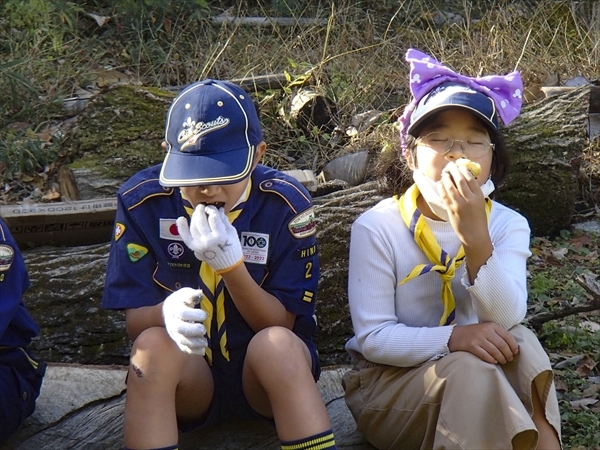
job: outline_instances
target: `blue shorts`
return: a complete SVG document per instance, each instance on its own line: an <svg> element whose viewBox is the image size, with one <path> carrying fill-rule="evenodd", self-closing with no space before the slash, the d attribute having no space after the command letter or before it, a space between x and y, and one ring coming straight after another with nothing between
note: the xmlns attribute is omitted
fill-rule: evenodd
<svg viewBox="0 0 600 450"><path fill-rule="evenodd" d="M214 358L211 368L214 382L214 396L207 417L202 423L190 424L179 424L180 431L186 432L207 427L213 427L222 423L232 421L259 420L274 425L273 419L260 415L251 407L246 398L243 391L242 374L245 357L245 352L239 352L237 358L233 358L228 363L219 352L213 352ZM311 351L313 377L316 383L320 374L320 363L316 351Z"/></svg>
<svg viewBox="0 0 600 450"><path fill-rule="evenodd" d="M45 363L39 362L39 367L35 370L27 356L34 358L29 351L26 355L24 350L17 348L0 349L0 443L6 440L33 412L35 408L35 401L39 395L45 370Z"/></svg>

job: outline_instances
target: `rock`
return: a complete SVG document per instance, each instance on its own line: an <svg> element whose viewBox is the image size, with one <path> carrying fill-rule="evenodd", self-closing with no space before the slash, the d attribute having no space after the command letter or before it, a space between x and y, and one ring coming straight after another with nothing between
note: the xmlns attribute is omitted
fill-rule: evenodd
<svg viewBox="0 0 600 450"><path fill-rule="evenodd" d="M369 163L369 155L368 151L358 151L360 152L351 153L338 157L327 163L322 170L323 180L328 181L338 179L346 182L351 186L356 186L364 182L366 176Z"/></svg>
<svg viewBox="0 0 600 450"><path fill-rule="evenodd" d="M590 235L600 236L600 221L595 220L574 224L572 227L575 234L582 235Z"/></svg>
<svg viewBox="0 0 600 450"><path fill-rule="evenodd" d="M294 170L287 170L283 172L290 176L294 178L298 181L311 193L316 191L318 184L317 179L313 171L307 170L302 170L296 169Z"/></svg>

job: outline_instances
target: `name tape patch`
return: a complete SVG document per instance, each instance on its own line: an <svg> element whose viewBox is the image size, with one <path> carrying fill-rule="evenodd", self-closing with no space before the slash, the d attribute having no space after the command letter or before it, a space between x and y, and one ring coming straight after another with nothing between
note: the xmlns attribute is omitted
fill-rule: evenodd
<svg viewBox="0 0 600 450"><path fill-rule="evenodd" d="M318 245L314 244L311 246L306 248L302 248L298 249L294 252L293 259L297 259L295 260L309 258L316 254L317 252L317 246Z"/></svg>

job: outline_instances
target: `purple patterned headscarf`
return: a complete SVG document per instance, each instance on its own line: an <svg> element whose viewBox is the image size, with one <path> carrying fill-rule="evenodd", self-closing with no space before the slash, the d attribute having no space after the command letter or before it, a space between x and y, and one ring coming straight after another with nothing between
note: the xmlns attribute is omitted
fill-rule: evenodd
<svg viewBox="0 0 600 450"><path fill-rule="evenodd" d="M506 126L519 115L522 104L523 86L519 71L515 71L505 75L490 75L482 77L468 77L457 73L442 64L427 54L411 48L407 51L405 59L410 63L410 89L413 96L411 101L406 107L403 114L399 119L402 154L406 153L406 132L411 121L411 115L420 100L435 87L447 81L451 81L463 84L490 97L495 104L500 117Z"/></svg>

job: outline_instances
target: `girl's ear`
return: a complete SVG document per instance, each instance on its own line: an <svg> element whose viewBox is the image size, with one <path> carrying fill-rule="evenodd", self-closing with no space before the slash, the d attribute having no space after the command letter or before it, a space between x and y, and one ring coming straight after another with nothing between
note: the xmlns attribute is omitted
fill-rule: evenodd
<svg viewBox="0 0 600 450"><path fill-rule="evenodd" d="M408 151L406 155L406 164L410 170L415 170L416 168L414 153L412 151Z"/></svg>

